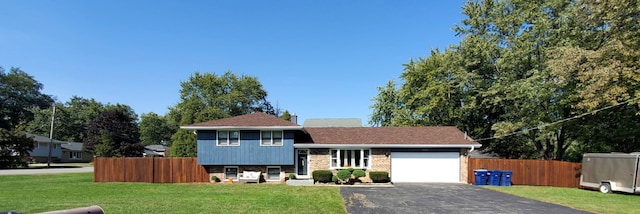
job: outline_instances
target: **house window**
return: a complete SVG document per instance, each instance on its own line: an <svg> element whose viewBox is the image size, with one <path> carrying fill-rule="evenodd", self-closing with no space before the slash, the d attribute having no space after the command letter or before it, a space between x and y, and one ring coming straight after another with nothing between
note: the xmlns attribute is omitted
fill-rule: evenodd
<svg viewBox="0 0 640 214"><path fill-rule="evenodd" d="M261 145L264 146L282 146L283 144L283 132L281 131L262 131L261 134Z"/></svg>
<svg viewBox="0 0 640 214"><path fill-rule="evenodd" d="M267 167L267 180L280 180L280 167Z"/></svg>
<svg viewBox="0 0 640 214"><path fill-rule="evenodd" d="M76 151L70 151L69 154L69 159L82 159L82 152Z"/></svg>
<svg viewBox="0 0 640 214"><path fill-rule="evenodd" d="M370 162L370 149L349 150L337 149L332 149L330 153L330 158L331 168L369 168L370 166L369 162Z"/></svg>
<svg viewBox="0 0 640 214"><path fill-rule="evenodd" d="M53 144L53 149L57 149L60 148L60 144Z"/></svg>
<svg viewBox="0 0 640 214"><path fill-rule="evenodd" d="M239 146L240 144L239 140L240 138L240 132L238 131L218 131L217 145L222 146Z"/></svg>
<svg viewBox="0 0 640 214"><path fill-rule="evenodd" d="M237 179L238 177L238 167L226 167L224 168L225 174L225 178L230 178Z"/></svg>

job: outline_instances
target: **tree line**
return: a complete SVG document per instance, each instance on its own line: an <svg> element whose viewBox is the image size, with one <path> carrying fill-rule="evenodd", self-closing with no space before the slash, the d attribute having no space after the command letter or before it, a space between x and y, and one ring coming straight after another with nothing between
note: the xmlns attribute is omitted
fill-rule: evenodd
<svg viewBox="0 0 640 214"><path fill-rule="evenodd" d="M483 150L509 158L525 158L579 160L583 152L630 152L640 150L640 139L636 133L640 128L640 69L640 39L640 5L637 1L615 0L583 0L571 1L557 0L535 1L513 0L470 0L463 5L462 12L466 17L452 30L463 39L443 50L432 50L427 57L412 59L405 64L399 83L390 80L385 87L378 87L378 95L374 98L369 123L375 126L418 126L449 125L458 127L483 144ZM285 118L290 116L287 111L281 113L266 99L267 93L256 77L235 74L229 71L221 74L195 72L186 80L180 82L180 101L165 115L145 113L138 116L132 108L123 104L105 104L90 98L74 97L65 102L57 101L52 96L41 93L43 85L19 68L11 68L8 72L0 67L0 168L23 166L25 162L19 158L33 150L34 142L25 136L25 132L48 136L53 102L56 108L54 138L65 141L84 142L84 149L99 157L141 156L144 145L163 144L171 147L170 154L176 157L196 157L196 136L191 132L179 129L180 126L260 111Z"/></svg>
<svg viewBox="0 0 640 214"><path fill-rule="evenodd" d="M35 142L24 134L29 133L48 137L55 104L54 128L53 133L54 139L72 142L84 142L83 150L90 152L99 157L137 157L142 156L145 145L160 144L171 147L169 154L176 157L196 157L196 139L193 133L179 129L179 126L245 114L258 111L286 118L290 116L287 111L281 112L273 107L266 99L267 95L257 78L243 75L239 76L229 71L222 74L196 72L185 81L181 82L180 101L175 106L171 107L166 115L159 115L153 112L140 114L140 118L129 105L121 104L105 104L94 99L74 96L65 102L55 101L53 96L42 93L43 85L19 68L12 68L7 72L0 66L0 168L10 168L21 167L27 164L21 157L26 156L33 150Z"/></svg>
<svg viewBox="0 0 640 214"><path fill-rule="evenodd" d="M640 5L637 1L615 0L581 0L575 1L553 0L540 1L510 0L481 0L466 2L462 8L465 18L452 30L463 40L443 50L432 50L427 57L413 59L406 63L399 82L389 81L386 86L378 88L378 95L374 98L369 123L376 126L450 125L458 127L483 144L484 150L509 158L524 158L580 160L583 152L631 152L640 150L640 139L637 134L640 127L639 107L640 83L640 39Z"/></svg>

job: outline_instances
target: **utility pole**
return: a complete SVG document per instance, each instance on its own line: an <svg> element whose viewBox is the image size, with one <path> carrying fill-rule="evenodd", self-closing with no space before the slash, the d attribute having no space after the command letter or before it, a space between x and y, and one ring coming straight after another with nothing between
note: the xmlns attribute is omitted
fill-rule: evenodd
<svg viewBox="0 0 640 214"><path fill-rule="evenodd" d="M50 131L50 140L48 148L48 158L47 167L50 168L52 156L53 137L54 126L55 112L55 102L53 103L52 104L53 107L52 112L51 126Z"/></svg>

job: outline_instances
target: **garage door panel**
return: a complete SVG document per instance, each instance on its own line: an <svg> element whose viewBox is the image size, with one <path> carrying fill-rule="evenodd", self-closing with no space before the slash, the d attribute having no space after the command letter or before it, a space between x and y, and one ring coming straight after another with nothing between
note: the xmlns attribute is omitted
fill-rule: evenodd
<svg viewBox="0 0 640 214"><path fill-rule="evenodd" d="M391 152L391 178L393 182L453 182L457 183L460 182L460 163L459 152Z"/></svg>

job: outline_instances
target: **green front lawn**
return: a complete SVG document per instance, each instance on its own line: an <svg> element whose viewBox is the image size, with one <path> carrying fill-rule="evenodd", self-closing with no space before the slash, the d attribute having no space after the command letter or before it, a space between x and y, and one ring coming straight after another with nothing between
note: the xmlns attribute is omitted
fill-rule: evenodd
<svg viewBox="0 0 640 214"><path fill-rule="evenodd" d="M0 212L4 211L13 210L23 213L30 213L99 205L108 213L346 213L338 187L301 187L276 184L161 184L139 183L94 183L92 179L93 173L72 173L70 174L30 175L0 176Z"/></svg>
<svg viewBox="0 0 640 214"><path fill-rule="evenodd" d="M572 207L576 209L599 213L618 213L622 214L639 213L638 204L640 204L640 195L623 194L619 193L611 194L603 194L598 191L573 188L547 187L535 186L514 186L508 187L490 186L486 186L486 188L510 194L533 199L562 205Z"/></svg>

